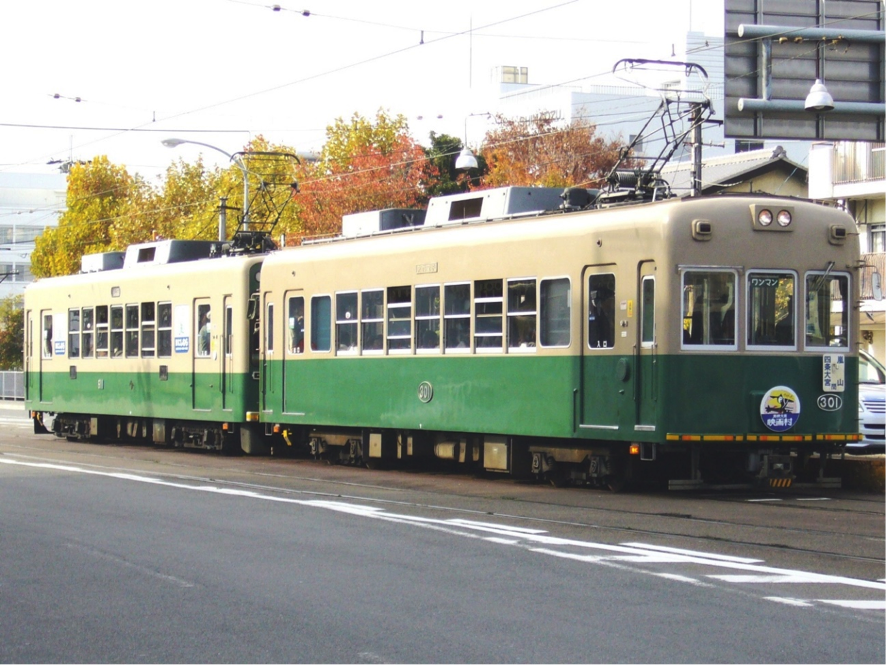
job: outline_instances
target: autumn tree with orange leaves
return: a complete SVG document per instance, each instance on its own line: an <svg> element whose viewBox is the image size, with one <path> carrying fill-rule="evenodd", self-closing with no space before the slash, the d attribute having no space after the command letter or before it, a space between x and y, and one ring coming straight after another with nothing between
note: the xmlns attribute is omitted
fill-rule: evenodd
<svg viewBox="0 0 886 665"><path fill-rule="evenodd" d="M301 229L295 234L287 233L287 244L299 242L300 238L340 234L343 215L387 208L404 208L419 207L424 201L427 188L437 175L437 168L426 158L423 148L409 136L407 121L403 115L391 116L380 110L373 122L356 113L348 123L340 119L327 128L327 140L318 161L301 165L300 190L294 200Z"/></svg>
<svg viewBox="0 0 886 665"><path fill-rule="evenodd" d="M602 187L606 176L618 159L623 143L620 139L608 140L597 135L595 125L580 118L561 128L556 119L543 113L528 119L510 119L500 115L495 118L498 127L487 133L480 151L488 166L488 172L480 177L477 189L505 186L580 187Z"/></svg>

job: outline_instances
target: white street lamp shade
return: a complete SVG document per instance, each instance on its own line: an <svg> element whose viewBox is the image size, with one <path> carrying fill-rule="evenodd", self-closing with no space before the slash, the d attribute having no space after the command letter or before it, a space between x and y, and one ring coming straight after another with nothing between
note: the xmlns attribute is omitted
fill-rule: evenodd
<svg viewBox="0 0 886 665"><path fill-rule="evenodd" d="M465 170L478 168L478 163L476 158L466 146L461 151L456 161L455 166L456 169Z"/></svg>
<svg viewBox="0 0 886 665"><path fill-rule="evenodd" d="M834 109L834 102L833 98L825 86L820 79L816 79L805 101L805 109L813 111L829 111Z"/></svg>

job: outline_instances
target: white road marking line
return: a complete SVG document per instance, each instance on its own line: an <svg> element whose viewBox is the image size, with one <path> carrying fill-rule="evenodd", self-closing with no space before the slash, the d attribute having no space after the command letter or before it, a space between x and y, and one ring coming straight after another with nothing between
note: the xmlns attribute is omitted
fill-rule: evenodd
<svg viewBox="0 0 886 665"><path fill-rule="evenodd" d="M815 601L818 602L854 609L886 610L886 601L879 600L877 601L841 600L828 600L821 599Z"/></svg>
<svg viewBox="0 0 886 665"><path fill-rule="evenodd" d="M670 547L651 545L640 543L622 543L626 546L690 556L708 558L718 561L726 561L750 564L763 563L763 560L708 553Z"/></svg>
<svg viewBox="0 0 886 665"><path fill-rule="evenodd" d="M667 573L654 573L655 576L674 581L682 582L705 588L713 588L714 585L708 584L698 579L686 576Z"/></svg>
<svg viewBox="0 0 886 665"><path fill-rule="evenodd" d="M826 579L823 576L815 574L790 574L788 575L707 575L707 577L731 583L772 584L802 584L809 583L816 584L833 583L832 580Z"/></svg>
<svg viewBox="0 0 886 665"><path fill-rule="evenodd" d="M780 502L784 500L780 498L768 498L766 499L751 499L745 500L748 502Z"/></svg>
<svg viewBox="0 0 886 665"><path fill-rule="evenodd" d="M815 605L813 603L808 601L799 599L774 596L769 596L764 599L788 605L800 607L812 607Z"/></svg>
<svg viewBox="0 0 886 665"><path fill-rule="evenodd" d="M515 540L502 538L492 537L487 537L482 540L498 544L511 545L515 545L519 544L519 540Z"/></svg>
<svg viewBox="0 0 886 665"><path fill-rule="evenodd" d="M819 498L798 498L795 500L800 501L829 501L833 499L826 497L821 497Z"/></svg>

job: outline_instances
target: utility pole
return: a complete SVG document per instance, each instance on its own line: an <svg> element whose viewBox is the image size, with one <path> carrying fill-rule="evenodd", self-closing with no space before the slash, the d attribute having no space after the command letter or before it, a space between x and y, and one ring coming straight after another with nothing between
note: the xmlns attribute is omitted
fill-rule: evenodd
<svg viewBox="0 0 886 665"><path fill-rule="evenodd" d="M701 195L702 191L702 104L696 102L692 107L691 117L692 127L692 154L691 183L690 196L695 197Z"/></svg>

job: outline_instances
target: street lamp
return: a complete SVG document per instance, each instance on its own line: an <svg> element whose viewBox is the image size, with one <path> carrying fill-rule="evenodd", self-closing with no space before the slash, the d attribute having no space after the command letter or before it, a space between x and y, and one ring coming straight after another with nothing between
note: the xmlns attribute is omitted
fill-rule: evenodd
<svg viewBox="0 0 886 665"><path fill-rule="evenodd" d="M242 227L244 231L249 229L249 184L248 171L243 163L242 158L237 155L233 155L215 146L201 142L176 138L163 139L162 144L169 148L174 148L183 144L191 144L206 147L212 149L225 155L242 171L244 186L243 222Z"/></svg>

